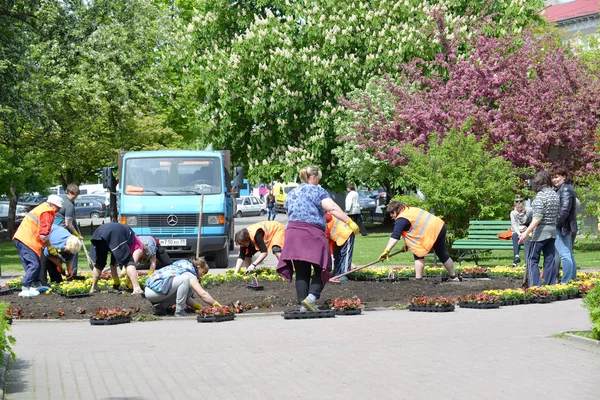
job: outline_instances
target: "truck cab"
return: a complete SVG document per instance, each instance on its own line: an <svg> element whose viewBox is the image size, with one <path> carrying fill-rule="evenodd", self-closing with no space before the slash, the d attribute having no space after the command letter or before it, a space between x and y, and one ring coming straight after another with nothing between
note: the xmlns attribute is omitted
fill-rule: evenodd
<svg viewBox="0 0 600 400"><path fill-rule="evenodd" d="M119 166L119 220L133 229L137 235L150 235L156 237L168 253L175 258L182 258L195 254L200 236L200 253L210 260L214 260L217 268L227 268L229 251L233 249L234 222L233 217L233 195L230 180L229 152L211 151L161 150L153 151L127 152L121 155ZM201 213L200 207L202 198L203 204Z"/></svg>

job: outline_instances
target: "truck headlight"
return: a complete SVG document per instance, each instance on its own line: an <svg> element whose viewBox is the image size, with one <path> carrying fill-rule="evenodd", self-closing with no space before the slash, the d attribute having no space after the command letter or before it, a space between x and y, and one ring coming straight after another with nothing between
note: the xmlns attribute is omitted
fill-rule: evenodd
<svg viewBox="0 0 600 400"><path fill-rule="evenodd" d="M209 215L207 221L209 226L210 225L223 225L224 223L224 216L222 215Z"/></svg>
<svg viewBox="0 0 600 400"><path fill-rule="evenodd" d="M138 224L137 217L135 216L127 216L126 219L126 225L132 226L136 226Z"/></svg>

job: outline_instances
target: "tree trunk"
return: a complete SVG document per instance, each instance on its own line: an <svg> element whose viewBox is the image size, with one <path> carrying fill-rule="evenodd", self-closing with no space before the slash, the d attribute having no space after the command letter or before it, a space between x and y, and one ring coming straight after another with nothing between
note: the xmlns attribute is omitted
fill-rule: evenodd
<svg viewBox="0 0 600 400"><path fill-rule="evenodd" d="M113 184L110 188L110 195L109 199L110 209L110 221L113 222L117 222L118 220L117 198L116 193L116 187L118 183L118 179L114 179Z"/></svg>
<svg viewBox="0 0 600 400"><path fill-rule="evenodd" d="M18 199L19 193L15 185L11 183L9 201L8 220L7 224L8 234L11 240L14 235L15 231L16 207Z"/></svg>

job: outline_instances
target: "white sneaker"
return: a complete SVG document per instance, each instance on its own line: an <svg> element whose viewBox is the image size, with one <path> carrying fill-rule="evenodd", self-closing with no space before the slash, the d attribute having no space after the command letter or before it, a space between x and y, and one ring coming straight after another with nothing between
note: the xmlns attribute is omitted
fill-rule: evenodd
<svg viewBox="0 0 600 400"><path fill-rule="evenodd" d="M21 297L35 297L39 295L41 293L34 288L22 287L22 291L20 292L18 296Z"/></svg>

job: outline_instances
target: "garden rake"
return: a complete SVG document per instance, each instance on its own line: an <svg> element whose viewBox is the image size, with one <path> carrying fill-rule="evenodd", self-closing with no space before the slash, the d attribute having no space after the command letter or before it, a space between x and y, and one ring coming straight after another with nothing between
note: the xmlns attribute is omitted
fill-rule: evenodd
<svg viewBox="0 0 600 400"><path fill-rule="evenodd" d="M82 240L81 239L81 243L88 262L88 265L93 272L94 269L94 264L90 257L88 252L84 241Z"/></svg>
<svg viewBox="0 0 600 400"><path fill-rule="evenodd" d="M377 260L375 261L363 266L356 268L344 273L331 278L330 279L329 281L335 283L340 283L338 279L342 277L369 267L374 265L382 261L383 260ZM389 255L388 257L392 257L398 254L405 252L406 251L403 247L403 249L390 254Z"/></svg>

